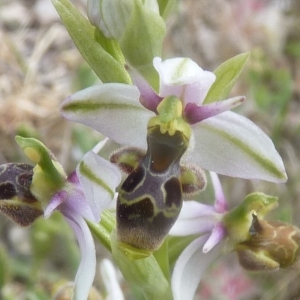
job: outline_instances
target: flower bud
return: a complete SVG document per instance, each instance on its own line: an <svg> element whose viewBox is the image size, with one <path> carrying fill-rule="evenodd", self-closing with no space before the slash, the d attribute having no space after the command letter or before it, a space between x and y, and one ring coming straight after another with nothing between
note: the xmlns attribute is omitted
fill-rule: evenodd
<svg viewBox="0 0 300 300"><path fill-rule="evenodd" d="M122 36L130 19L132 13L136 4L134 0L118 1L120 0L88 0L88 17L92 25L100 29L107 38L112 38L117 40L121 39ZM149 10L159 14L159 10L158 5L156 0L147 0L142 4Z"/></svg>
<svg viewBox="0 0 300 300"><path fill-rule="evenodd" d="M277 221L267 221L259 219L254 213L251 226L249 229L250 239L236 245L236 249L240 263L245 269L252 271L265 271L274 270L291 266L299 259L300 234L300 230L296 227L292 225Z"/></svg>

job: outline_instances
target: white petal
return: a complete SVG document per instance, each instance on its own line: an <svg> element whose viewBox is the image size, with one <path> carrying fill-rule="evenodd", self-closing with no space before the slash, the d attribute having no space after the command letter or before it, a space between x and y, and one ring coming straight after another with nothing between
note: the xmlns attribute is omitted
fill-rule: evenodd
<svg viewBox="0 0 300 300"><path fill-rule="evenodd" d="M94 215L95 219L90 221L99 222L101 213L104 209L108 208L115 195L115 189L119 184L121 180L121 176L120 172L116 166L97 155L93 152L89 151L84 157L76 169L83 190L86 198L89 204Z"/></svg>
<svg viewBox="0 0 300 300"><path fill-rule="evenodd" d="M186 219L178 219L175 223L171 229L169 233L172 236L184 236L196 234L204 234L211 231L216 223L216 219L215 221L212 217L200 217L202 218Z"/></svg>
<svg viewBox="0 0 300 300"><path fill-rule="evenodd" d="M74 231L74 232L79 244L81 255L81 259L80 263L75 279L75 286L74 291L73 300L85 300L88 298L89 292L94 280L96 268L96 260L95 247L93 239L90 231L86 223L83 218L79 215L71 215L67 212L62 212L65 217L67 221Z"/></svg>
<svg viewBox="0 0 300 300"><path fill-rule="evenodd" d="M150 118L156 114L144 108L139 101L139 90L134 86L117 83L108 83L91 87L78 92L69 97L62 103L61 110L64 117L72 121L81 123L91 127L102 133L116 142L122 144L136 146L145 149L147 145L146 143L147 125Z"/></svg>
<svg viewBox="0 0 300 300"><path fill-rule="evenodd" d="M216 76L212 72L206 71L199 67L195 62L188 58L176 58L168 59L162 62L159 57L155 57L153 61L154 67L158 71L160 78L160 90L159 95L163 97L170 95L174 95L185 101L185 104L192 103L201 104L213 82L215 81Z"/></svg>
<svg viewBox="0 0 300 300"><path fill-rule="evenodd" d="M195 143L194 150L188 159L206 169L224 175L249 179L258 179L276 182L285 182L287 178L282 160L279 154L276 150L272 141L265 133L250 120L233 112L228 111L199 123L192 127L195 137Z"/></svg>
<svg viewBox="0 0 300 300"><path fill-rule="evenodd" d="M120 287L117 277L116 271L111 261L107 259L103 259L100 266L100 269L104 284L106 289L107 295L105 299L106 300L123 300L124 296Z"/></svg>
<svg viewBox="0 0 300 300"><path fill-rule="evenodd" d="M184 201L181 211L177 220L171 229L169 234L175 236L184 236L194 234L201 234L209 232L213 229L217 221L215 217L216 216L215 207L207 205L194 201Z"/></svg>
<svg viewBox="0 0 300 300"><path fill-rule="evenodd" d="M208 253L204 254L202 251L203 246L209 236L207 234L196 239L190 244L185 249L181 254L176 262L173 272L172 278L171 282L174 300L192 300L203 274L209 266L217 257L219 255L222 244L220 244Z"/></svg>

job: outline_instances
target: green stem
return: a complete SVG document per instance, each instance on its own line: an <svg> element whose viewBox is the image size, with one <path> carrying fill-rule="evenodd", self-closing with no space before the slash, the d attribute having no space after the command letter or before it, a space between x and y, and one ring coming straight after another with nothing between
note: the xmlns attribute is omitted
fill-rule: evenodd
<svg viewBox="0 0 300 300"><path fill-rule="evenodd" d="M150 300L155 300L160 299L167 300L171 300L173 299L171 290L170 285L155 258L151 255L146 258L140 259L131 259L124 251L120 245L117 240L116 233L112 232L111 238L112 254L115 262L122 273L124 277L135 289L139 289L144 296L145 299Z"/></svg>

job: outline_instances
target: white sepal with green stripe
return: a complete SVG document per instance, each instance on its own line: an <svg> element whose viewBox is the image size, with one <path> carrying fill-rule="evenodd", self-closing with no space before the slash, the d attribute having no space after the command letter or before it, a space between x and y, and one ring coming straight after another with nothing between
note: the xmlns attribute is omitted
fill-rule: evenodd
<svg viewBox="0 0 300 300"><path fill-rule="evenodd" d="M120 144L136 146L145 149L146 145L147 124L150 118L156 115L154 113L144 108L139 101L139 92L136 86L116 83L107 83L93 86L78 92L72 95L63 102L61 108L62 115L68 120L84 124L91 127Z"/></svg>
<svg viewBox="0 0 300 300"><path fill-rule="evenodd" d="M229 111L208 119L192 126L195 140L194 148L189 158L193 162L199 164L202 168L224 175L249 179L257 179L280 183L286 181L287 177L283 162L272 141L261 129L248 119L240 115Z"/></svg>
<svg viewBox="0 0 300 300"><path fill-rule="evenodd" d="M87 200L93 213L95 219L94 222L99 222L102 211L108 208L112 200L114 199L116 187L120 184L121 178L121 174L117 167L108 161L102 158L90 150L84 157L77 167L76 171L80 181L85 197Z"/></svg>

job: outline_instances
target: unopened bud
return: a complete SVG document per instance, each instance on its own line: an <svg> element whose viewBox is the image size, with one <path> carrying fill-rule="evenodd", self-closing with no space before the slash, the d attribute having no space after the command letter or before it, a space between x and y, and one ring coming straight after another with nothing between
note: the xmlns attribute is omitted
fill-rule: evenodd
<svg viewBox="0 0 300 300"><path fill-rule="evenodd" d="M253 213L253 220L250 228L249 229L250 239L236 245L236 249L240 263L245 269L252 271L265 271L274 270L291 266L298 260L300 251L300 230L296 227L292 225L277 221L269 221L261 220Z"/></svg>

